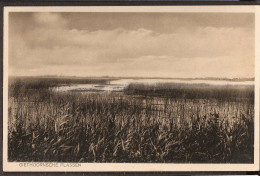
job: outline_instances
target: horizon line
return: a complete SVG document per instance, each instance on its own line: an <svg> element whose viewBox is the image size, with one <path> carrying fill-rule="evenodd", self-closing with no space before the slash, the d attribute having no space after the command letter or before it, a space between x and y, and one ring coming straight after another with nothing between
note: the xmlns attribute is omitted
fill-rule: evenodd
<svg viewBox="0 0 260 176"><path fill-rule="evenodd" d="M8 75L8 77L48 77L65 78L99 78L122 78L129 79L133 78L138 79L172 79L230 79L228 80L237 79L255 79L255 77L235 77L231 78L227 77L154 77L136 76L78 76L72 75L74 76L62 75L30 75L32 76L26 75Z"/></svg>

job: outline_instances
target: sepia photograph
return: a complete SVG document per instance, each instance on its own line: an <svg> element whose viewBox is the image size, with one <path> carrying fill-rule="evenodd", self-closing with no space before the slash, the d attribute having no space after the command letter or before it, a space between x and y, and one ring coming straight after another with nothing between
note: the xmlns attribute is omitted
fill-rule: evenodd
<svg viewBox="0 0 260 176"><path fill-rule="evenodd" d="M23 170L55 167L56 170L73 169L102 171L101 168L92 169L92 163L97 167L107 165L112 170L142 170L141 165L149 171L158 170L173 170L180 165L191 170L195 164L201 167L206 164L218 165L228 167L233 166L238 169L246 165L252 170L258 170L259 130L259 80L258 73L259 63L256 59L256 12L252 10L239 11L223 10L219 12L217 7L211 11L196 7L189 11L183 7L183 12L170 6L165 9L157 8L117 7L82 8L78 10L61 7L56 9L39 7L32 10L14 7L5 9L4 92L4 167L8 170Z"/></svg>

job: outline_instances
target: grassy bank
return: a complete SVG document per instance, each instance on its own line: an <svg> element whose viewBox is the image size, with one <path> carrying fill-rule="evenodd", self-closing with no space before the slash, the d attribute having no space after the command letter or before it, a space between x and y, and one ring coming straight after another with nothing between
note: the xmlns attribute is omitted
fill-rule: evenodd
<svg viewBox="0 0 260 176"><path fill-rule="evenodd" d="M254 111L253 99L254 91L252 87L230 88L207 87L199 88L180 85L174 86L159 84L155 86L141 85L131 85L125 89L125 94L121 93L64 93L52 92L47 88L51 85L62 84L56 81L48 81L34 82L30 80L20 80L20 82L14 81L9 85L8 156L8 161L46 161L81 162L152 162L199 163L253 163Z"/></svg>
<svg viewBox="0 0 260 176"><path fill-rule="evenodd" d="M219 101L250 101L252 104L254 101L254 87L251 85L218 85L200 84L170 83L160 83L148 85L144 84L136 84L132 83L125 88L125 93L132 95L152 96L155 97L168 97L180 99L215 99Z"/></svg>

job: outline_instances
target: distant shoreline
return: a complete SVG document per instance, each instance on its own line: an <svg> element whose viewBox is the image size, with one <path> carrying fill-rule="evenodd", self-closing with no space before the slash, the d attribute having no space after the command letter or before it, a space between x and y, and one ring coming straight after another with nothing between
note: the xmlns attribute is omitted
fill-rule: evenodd
<svg viewBox="0 0 260 176"><path fill-rule="evenodd" d="M254 78L218 78L214 77L192 78L181 78L163 77L122 77L104 76L99 76L101 77L95 76L84 77L72 76L61 76L44 75L40 76L9 76L9 78L47 78L64 79L114 79L112 80L117 79L164 79L181 80L206 80L227 81L237 82L244 81L253 81L256 79Z"/></svg>

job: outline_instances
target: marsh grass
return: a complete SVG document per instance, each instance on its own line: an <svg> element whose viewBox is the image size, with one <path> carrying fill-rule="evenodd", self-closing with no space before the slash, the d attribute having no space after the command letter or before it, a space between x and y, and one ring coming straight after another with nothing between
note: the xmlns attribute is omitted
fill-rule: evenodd
<svg viewBox="0 0 260 176"><path fill-rule="evenodd" d="M201 85L193 88L183 85L160 84L153 86L149 85L135 84L130 85L126 88L124 93L108 93L102 92L92 93L70 92L53 92L47 88L51 85L63 84L65 82L39 81L24 80L14 81L9 85L8 150L8 161L38 161L81 162L117 162L198 163L253 163L254 127L254 91L252 87L206 87Z"/></svg>

